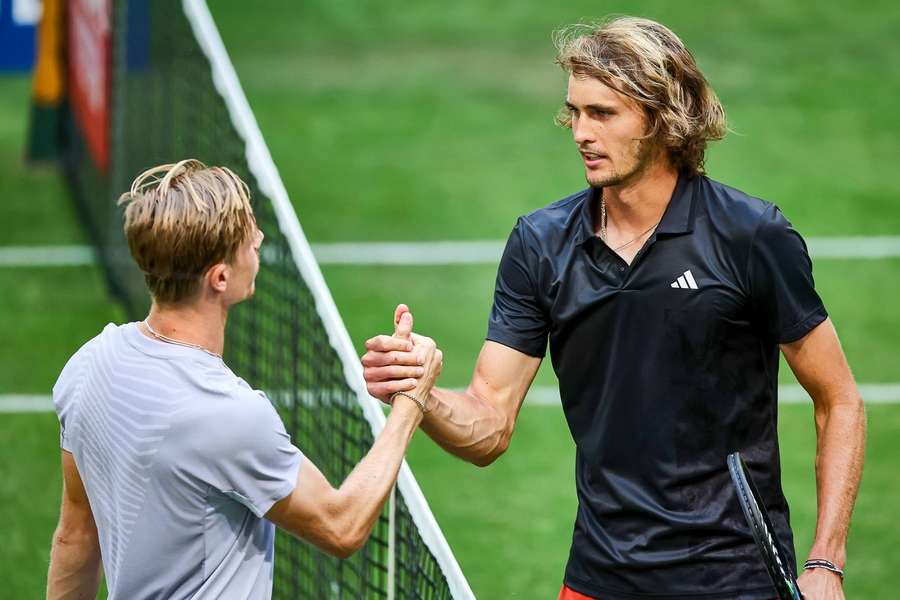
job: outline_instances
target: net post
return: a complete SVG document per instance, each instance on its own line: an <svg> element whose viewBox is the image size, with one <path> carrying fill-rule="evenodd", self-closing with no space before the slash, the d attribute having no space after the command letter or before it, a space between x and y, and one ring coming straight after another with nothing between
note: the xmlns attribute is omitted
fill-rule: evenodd
<svg viewBox="0 0 900 600"><path fill-rule="evenodd" d="M316 310L327 334L329 343L339 357L346 384L356 397L360 408L375 437L382 431L386 420L379 401L368 394L363 377L362 366L322 275L255 118L248 103L205 0L181 0L182 8L201 50L210 62L213 84L224 100L235 131L245 142L248 169L255 179L261 192L270 199L279 228L287 241L295 265L313 297ZM396 486L420 537L438 565L454 600L474 600L474 595L431 511L405 459L401 464ZM397 504L395 499L391 515L395 515Z"/></svg>
<svg viewBox="0 0 900 600"><path fill-rule="evenodd" d="M388 535L388 554L387 577L387 600L394 600L395 596L396 582L395 578L396 576L396 493L397 485L393 484L389 498L388 513L389 522Z"/></svg>

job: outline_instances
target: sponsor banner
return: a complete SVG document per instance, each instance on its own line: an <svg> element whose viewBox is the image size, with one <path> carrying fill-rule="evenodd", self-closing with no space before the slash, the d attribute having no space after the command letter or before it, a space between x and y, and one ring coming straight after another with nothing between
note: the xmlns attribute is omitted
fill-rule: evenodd
<svg viewBox="0 0 900 600"><path fill-rule="evenodd" d="M68 33L68 70L69 96L73 113L95 163L104 172L109 164L109 127L111 8L111 0L70 0L67 5Z"/></svg>
<svg viewBox="0 0 900 600"><path fill-rule="evenodd" d="M35 54L35 38L36 26L41 19L42 5L41 0L0 0L0 71L30 71L33 65Z"/></svg>

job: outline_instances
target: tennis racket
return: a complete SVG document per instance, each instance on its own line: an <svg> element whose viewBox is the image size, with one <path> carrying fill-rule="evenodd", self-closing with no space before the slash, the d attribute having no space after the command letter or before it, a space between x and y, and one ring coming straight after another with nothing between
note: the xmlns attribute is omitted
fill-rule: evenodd
<svg viewBox="0 0 900 600"><path fill-rule="evenodd" d="M786 568L782 558L781 546L775 537L773 528L755 486L739 453L735 452L727 456L727 463L732 481L736 489L740 504L763 560L780 600L802 600L803 597L790 570Z"/></svg>

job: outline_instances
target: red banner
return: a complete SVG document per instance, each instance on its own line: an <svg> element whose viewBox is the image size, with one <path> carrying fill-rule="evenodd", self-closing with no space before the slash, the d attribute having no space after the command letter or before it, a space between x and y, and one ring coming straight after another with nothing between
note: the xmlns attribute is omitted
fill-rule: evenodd
<svg viewBox="0 0 900 600"><path fill-rule="evenodd" d="M68 67L69 97L75 118L83 134L90 152L97 166L103 171L107 169L109 161L109 121L110 71L111 0L69 0L67 7L68 31Z"/></svg>

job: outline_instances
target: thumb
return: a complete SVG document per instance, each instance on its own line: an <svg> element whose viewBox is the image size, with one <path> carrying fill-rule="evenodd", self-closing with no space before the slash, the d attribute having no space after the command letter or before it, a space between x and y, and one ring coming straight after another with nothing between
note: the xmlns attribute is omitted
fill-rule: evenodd
<svg viewBox="0 0 900 600"><path fill-rule="evenodd" d="M394 321L395 328L398 323L402 315L407 312L411 312L407 304L401 303L396 306L394 314Z"/></svg>
<svg viewBox="0 0 900 600"><path fill-rule="evenodd" d="M395 328L394 336L401 339L411 340L411 335L413 324L413 317L411 312L403 312L400 316Z"/></svg>

